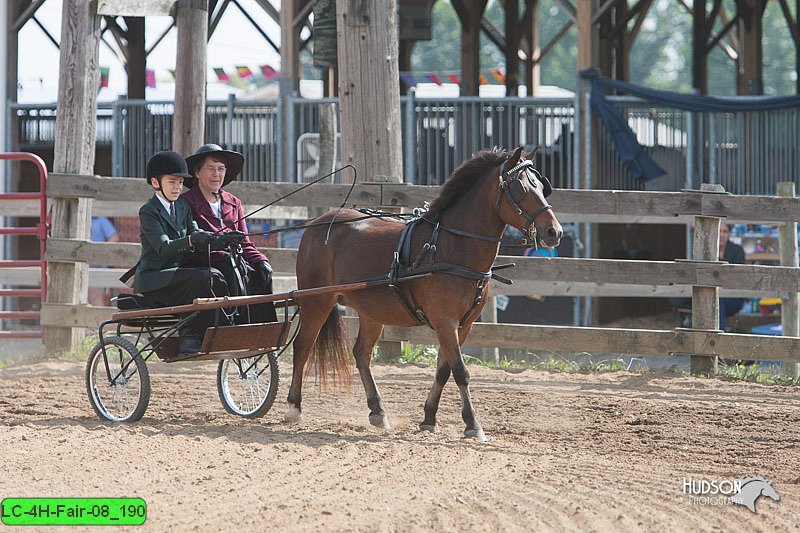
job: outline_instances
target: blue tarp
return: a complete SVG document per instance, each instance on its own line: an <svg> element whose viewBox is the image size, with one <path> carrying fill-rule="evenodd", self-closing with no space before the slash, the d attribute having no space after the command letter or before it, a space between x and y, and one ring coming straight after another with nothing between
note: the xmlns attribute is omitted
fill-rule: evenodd
<svg viewBox="0 0 800 533"><path fill-rule="evenodd" d="M655 162L638 142L634 133L621 113L606 97L604 89L611 89L642 98L648 101L691 112L739 112L773 110L800 107L800 96L768 97L761 96L745 97L714 97L657 90L600 76L595 69L588 69L580 72L581 77L591 81L591 104L612 137L620 158L635 178L647 180L666 174Z"/></svg>

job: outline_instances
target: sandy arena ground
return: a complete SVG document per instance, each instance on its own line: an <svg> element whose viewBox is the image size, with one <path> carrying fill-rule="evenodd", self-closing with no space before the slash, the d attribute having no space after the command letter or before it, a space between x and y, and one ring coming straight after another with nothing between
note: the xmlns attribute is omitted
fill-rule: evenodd
<svg viewBox="0 0 800 533"><path fill-rule="evenodd" d="M279 399L263 420L249 421L226 415L217 397L213 364L150 365L154 393L144 420L128 426L100 423L85 396L82 362L50 361L15 365L0 370L0 496L143 497L148 505L148 521L136 531L196 530L355 531L798 531L800 527L800 389L698 379L660 372L581 375L526 371L518 374L471 366L473 399L490 442L481 444L463 439L456 386L448 382L440 409L441 434L418 433L417 428L434 369L377 365L376 373L393 427L388 432L369 427L363 391L358 383L348 392L320 392L311 379L306 388L303 421L289 426L282 421L289 374L285 364ZM782 499L759 498L755 515L743 506L693 505L681 487L685 477L710 480L735 479L757 473L770 480Z"/></svg>

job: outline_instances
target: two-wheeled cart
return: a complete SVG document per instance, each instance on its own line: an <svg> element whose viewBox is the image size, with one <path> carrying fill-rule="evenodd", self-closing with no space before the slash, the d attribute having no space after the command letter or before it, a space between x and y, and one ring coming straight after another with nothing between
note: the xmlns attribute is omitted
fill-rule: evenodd
<svg viewBox="0 0 800 533"><path fill-rule="evenodd" d="M386 280L381 279L339 285L299 290L279 294L199 299L190 304L170 307L155 307L142 295L123 295L117 298L117 306L122 309L98 327L99 341L89 355L85 375L88 397L95 412L101 419L114 422L133 422L142 418L149 404L151 385L147 362L153 355L167 363L204 360L218 360L217 387L219 397L226 412L246 418L259 418L269 411L277 395L280 374L278 357L289 344L293 319L297 317L303 297L332 292L343 292L387 284ZM214 326L207 329L199 353L178 354L178 333L203 311L227 309L272 301L277 309L283 308L283 318L276 322L252 324Z"/></svg>

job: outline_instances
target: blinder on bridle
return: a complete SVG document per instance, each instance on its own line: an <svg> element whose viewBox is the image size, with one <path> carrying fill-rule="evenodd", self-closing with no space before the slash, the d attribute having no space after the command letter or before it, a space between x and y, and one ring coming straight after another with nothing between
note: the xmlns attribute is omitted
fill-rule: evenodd
<svg viewBox="0 0 800 533"><path fill-rule="evenodd" d="M505 193L507 200L525 219L527 223L528 233L532 238L535 234L535 218L547 210L552 210L552 206L546 203L532 213L527 213L520 204L526 195L523 179L534 189L538 189L537 180L541 183L543 197L547 198L552 192L552 187L548 179L536 170L531 160L523 160L511 169L502 171L499 176L500 184L497 201L499 207L501 194ZM508 180L508 177L514 175L514 179ZM534 172L537 178L533 177Z"/></svg>

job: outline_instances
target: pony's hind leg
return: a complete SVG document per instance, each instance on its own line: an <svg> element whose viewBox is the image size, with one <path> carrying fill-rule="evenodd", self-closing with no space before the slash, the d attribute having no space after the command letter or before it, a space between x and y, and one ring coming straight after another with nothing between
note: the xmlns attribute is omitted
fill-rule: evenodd
<svg viewBox="0 0 800 533"><path fill-rule="evenodd" d="M439 431L439 428L436 419L440 400L443 389L451 374L451 368L449 363L440 351L437 361L437 368L434 382L430 390L424 406L424 412L425 416L423 421L420 425L420 430L429 431L435 433Z"/></svg>
<svg viewBox="0 0 800 533"><path fill-rule="evenodd" d="M383 325L359 314L359 331L353 351L360 377L365 390L368 406L370 410L369 419L371 425L386 429L390 427L381 396L373 377L370 367L374 347L383 330Z"/></svg>
<svg viewBox="0 0 800 533"><path fill-rule="evenodd" d="M319 333L327 318L336 303L335 298L307 298L303 303L300 318L299 330L293 344L293 360L292 379L287 400L287 411L284 417L285 422L298 422L301 416L302 383L304 376L304 370Z"/></svg>

